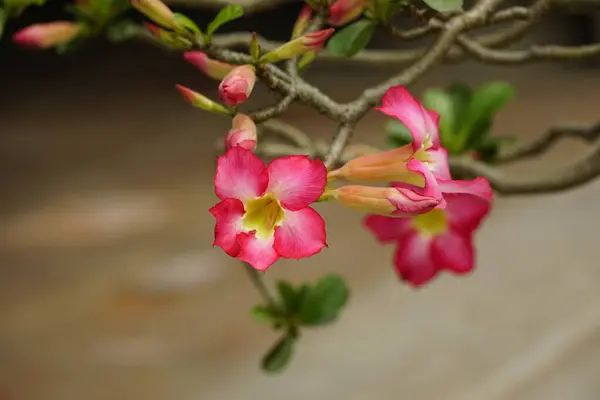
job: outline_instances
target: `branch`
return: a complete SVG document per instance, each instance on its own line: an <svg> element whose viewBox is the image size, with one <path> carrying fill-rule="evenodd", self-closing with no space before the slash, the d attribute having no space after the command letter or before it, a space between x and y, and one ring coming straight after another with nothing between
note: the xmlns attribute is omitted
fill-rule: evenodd
<svg viewBox="0 0 600 400"><path fill-rule="evenodd" d="M284 113L291 105L295 99L296 95L293 86L290 93L282 98L278 103L272 106L268 107L248 113L249 117L256 123L261 123L265 122L270 119L277 117Z"/></svg>
<svg viewBox="0 0 600 400"><path fill-rule="evenodd" d="M314 151L312 140L301 130L292 125L280 120L273 119L264 122L262 125L265 129L274 133L278 136L298 147L299 149L303 149L306 153L312 154Z"/></svg>
<svg viewBox="0 0 600 400"><path fill-rule="evenodd" d="M567 138L576 138L581 139L587 142L592 142L600 139L600 122L589 126L571 126L557 127L550 130L545 134L530 143L520 146L501 156L495 163L498 164L506 164L512 162L530 158L541 154L545 152L560 140Z"/></svg>
<svg viewBox="0 0 600 400"><path fill-rule="evenodd" d="M343 151L353 132L354 128L354 123L344 123L346 124L341 124L336 135L333 140L324 161L326 167L329 169L335 165Z"/></svg>

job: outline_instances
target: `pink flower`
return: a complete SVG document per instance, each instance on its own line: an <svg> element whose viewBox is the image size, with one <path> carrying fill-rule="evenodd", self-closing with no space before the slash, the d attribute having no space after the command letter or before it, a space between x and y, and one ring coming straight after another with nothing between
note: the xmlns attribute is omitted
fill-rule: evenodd
<svg viewBox="0 0 600 400"><path fill-rule="evenodd" d="M66 21L56 21L56 22L37 24L29 26L15 33L13 37L13 42L24 47L39 49L44 49L71 42L74 39L81 33L82 26L80 24Z"/></svg>
<svg viewBox="0 0 600 400"><path fill-rule="evenodd" d="M185 60L199 69L207 76L214 79L221 80L225 78L236 66L211 59L204 53L199 51L192 51L184 53L184 58Z"/></svg>
<svg viewBox="0 0 600 400"><path fill-rule="evenodd" d="M252 151L256 148L257 140L257 129L255 124L251 118L244 114L237 114L232 121L232 128L228 133L225 139L225 147L227 150L233 147L238 146L250 151Z"/></svg>
<svg viewBox="0 0 600 400"><path fill-rule="evenodd" d="M219 86L219 95L223 102L229 106L233 106L245 102L253 90L256 78L254 70L250 65L243 65L232 69L221 82Z"/></svg>
<svg viewBox="0 0 600 400"><path fill-rule="evenodd" d="M219 157L215 181L215 191L221 201L209 210L216 220L214 245L221 247L227 254L248 263L258 270L264 271L281 257L299 259L313 256L326 246L325 223L321 216L309 206L323 194L327 179L325 165L319 160L311 160L305 156L289 156L276 159L267 166L253 153L240 147L233 147L224 155Z"/></svg>
<svg viewBox="0 0 600 400"><path fill-rule="evenodd" d="M433 173L436 179L450 180L447 151L440 146L438 126L439 116L435 111L427 110L401 86L389 88L382 100L382 106L376 109L397 118L406 125L412 134L413 140L411 144L383 152L365 155L352 160L339 169L328 173L331 179L341 178L352 181L377 182L405 182L424 187L423 177L407 166L409 162L421 163Z"/></svg>
<svg viewBox="0 0 600 400"><path fill-rule="evenodd" d="M416 287L420 286L430 281L442 270L447 270L457 274L466 274L474 269L474 248L472 239L474 232L489 212L493 195L489 182L481 177L471 181L439 180L438 185L443 194L447 204L444 210L437 209L409 219L390 218L377 215L370 215L365 218L364 225L373 232L381 243L395 242L398 246L395 258L395 268L401 279Z"/></svg>
<svg viewBox="0 0 600 400"><path fill-rule="evenodd" d="M312 17L313 9L309 4L305 4L301 10L293 28L291 37L294 39L300 36L305 32L308 27Z"/></svg>
<svg viewBox="0 0 600 400"><path fill-rule="evenodd" d="M334 32L334 28L328 28L330 29L321 30L302 36L302 42L307 51L319 51L324 45L327 40Z"/></svg>
<svg viewBox="0 0 600 400"><path fill-rule="evenodd" d="M329 28L300 36L263 55L259 61L263 63L274 63L312 52L317 52L323 47L326 41L334 32L334 28Z"/></svg>
<svg viewBox="0 0 600 400"><path fill-rule="evenodd" d="M366 0L338 0L329 8L329 18L328 23L333 26L341 26L353 20L362 14L367 2Z"/></svg>

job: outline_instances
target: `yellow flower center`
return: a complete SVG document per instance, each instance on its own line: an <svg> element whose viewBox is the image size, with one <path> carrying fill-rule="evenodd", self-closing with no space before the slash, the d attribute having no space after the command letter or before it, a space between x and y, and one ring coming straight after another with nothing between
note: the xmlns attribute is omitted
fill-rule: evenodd
<svg viewBox="0 0 600 400"><path fill-rule="evenodd" d="M243 218L243 227L249 231L255 230L257 237L262 239L267 238L273 235L275 227L284 219L284 211L275 197L271 194L267 194L262 197L247 201L245 205L246 212Z"/></svg>
<svg viewBox="0 0 600 400"><path fill-rule="evenodd" d="M435 209L426 213L413 217L412 220L414 227L422 233L428 235L434 236L442 234L446 232L448 228L448 220L447 216L443 210L439 210Z"/></svg>

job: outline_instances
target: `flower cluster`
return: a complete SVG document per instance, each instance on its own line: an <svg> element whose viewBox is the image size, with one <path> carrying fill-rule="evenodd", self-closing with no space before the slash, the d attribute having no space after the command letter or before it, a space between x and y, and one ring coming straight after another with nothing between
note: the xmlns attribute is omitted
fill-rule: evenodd
<svg viewBox="0 0 600 400"><path fill-rule="evenodd" d="M396 86L387 91L378 110L401 121L410 131L413 138L412 143L389 151L361 156L352 160L340 168L329 173L329 181L340 178L350 181L375 182L390 182L387 188L353 185L332 190L328 195L337 199L343 205L370 213L364 220L364 225L383 243L396 243L398 247L395 259L396 270L401 279L415 286L425 284L443 270L459 274L469 273L474 266L473 234L489 211L493 195L488 181L482 178L466 181L452 180L448 163L448 153L439 143L439 115L434 111L425 109L403 86Z"/></svg>

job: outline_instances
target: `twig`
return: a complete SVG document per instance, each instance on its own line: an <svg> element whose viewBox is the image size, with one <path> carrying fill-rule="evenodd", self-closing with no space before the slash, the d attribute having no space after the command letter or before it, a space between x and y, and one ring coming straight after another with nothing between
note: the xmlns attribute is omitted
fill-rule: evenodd
<svg viewBox="0 0 600 400"><path fill-rule="evenodd" d="M252 283L263 299L266 304L270 306L275 306L277 304L263 280L263 275L251 266L244 262L244 266Z"/></svg>
<svg viewBox="0 0 600 400"><path fill-rule="evenodd" d="M310 154L314 152L312 140L301 130L292 125L280 120L272 119L264 122L262 125L264 128L276 134L287 141Z"/></svg>
<svg viewBox="0 0 600 400"><path fill-rule="evenodd" d="M567 138L577 138L588 142L592 142L600 139L600 122L587 126L571 126L557 127L550 130L545 134L530 143L517 147L501 156L494 164L504 164L529 158L539 155L545 152L550 148L558 141Z"/></svg>
<svg viewBox="0 0 600 400"><path fill-rule="evenodd" d="M281 98L281 100L272 106L268 107L248 113L249 117L253 119L255 123L262 123L272 118L278 117L284 113L291 105L296 98L295 91L292 86L291 93Z"/></svg>
<svg viewBox="0 0 600 400"><path fill-rule="evenodd" d="M337 133L332 142L324 161L325 165L328 169L334 166L337 161L342 153L353 132L354 128L354 124L350 123L346 123L339 126Z"/></svg>

